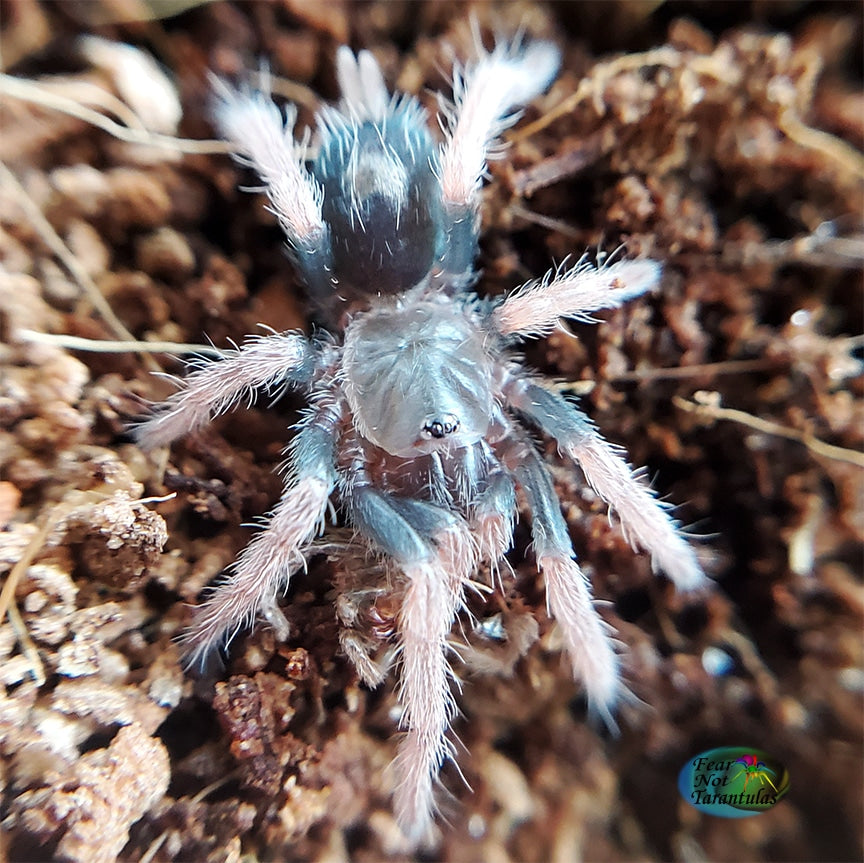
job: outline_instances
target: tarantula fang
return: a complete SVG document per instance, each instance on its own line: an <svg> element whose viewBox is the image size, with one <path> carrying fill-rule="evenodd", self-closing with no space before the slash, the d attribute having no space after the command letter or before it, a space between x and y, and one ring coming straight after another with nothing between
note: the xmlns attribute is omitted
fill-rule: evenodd
<svg viewBox="0 0 864 863"><path fill-rule="evenodd" d="M455 753L447 734L455 709L448 655L448 636L479 561L496 565L510 547L518 486L532 513L533 550L575 674L593 707L608 719L619 692L618 659L607 626L595 612L589 584L577 564L549 471L531 438L530 428L557 441L560 452L578 465L597 494L616 512L629 543L649 553L655 566L684 591L699 587L705 579L696 556L668 512L578 408L548 387L509 352L520 339L550 332L562 317L588 318L596 310L615 307L656 287L662 267L650 259L593 265L585 259L521 287L500 300L482 300L471 291L479 229L479 192L490 150L519 107L544 91L558 70L558 51L549 43L500 45L454 74L454 102L443 105L444 143L436 146L417 99L389 94L373 54L341 48L336 56L342 102L318 115L319 153L307 167L304 147L294 139L295 109L284 116L266 94L218 83L217 124L262 181L317 310L335 335L313 340L292 331L250 339L222 360L199 364L181 387L139 430L139 441L150 448L169 444L260 391L280 392L290 386L307 394L309 408L287 450L289 466L283 496L224 581L207 598L186 638L193 661L263 616L286 638L289 627L276 602L318 535L334 495L360 539L389 562L400 606L395 621L400 669L399 695L405 732L396 762L395 812L405 834L420 838L431 823L438 770ZM374 685L382 676L355 642L344 642L362 677Z"/></svg>

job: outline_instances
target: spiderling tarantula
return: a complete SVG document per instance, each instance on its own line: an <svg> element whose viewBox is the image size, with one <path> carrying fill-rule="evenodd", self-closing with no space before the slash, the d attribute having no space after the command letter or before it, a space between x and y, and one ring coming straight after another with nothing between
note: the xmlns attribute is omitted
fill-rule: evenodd
<svg viewBox="0 0 864 863"><path fill-rule="evenodd" d="M448 659L448 636L479 562L496 566L511 544L518 485L532 512L533 550L575 674L593 707L608 718L619 693L618 659L606 626L594 610L589 586L576 562L549 472L531 439L530 427L557 441L560 452L577 463L594 490L619 516L622 531L681 589L698 588L705 579L695 555L664 508L578 408L547 387L509 352L521 338L550 332L561 316L591 320L590 312L619 305L656 287L662 268L651 260L624 261L597 267L583 261L514 290L502 300L481 300L472 292L479 223L479 193L487 157L499 133L517 118L513 111L546 89L557 71L559 56L553 44L500 45L454 75L454 102L443 107L444 142L436 147L416 98L389 95L373 54L341 48L336 57L343 102L319 114L320 151L307 170L304 147L292 137L297 112L288 107L286 119L266 94L219 85L218 126L261 177L311 296L339 336L314 341L292 331L251 339L223 360L200 365L139 432L145 447L166 445L262 390L276 392L291 386L307 393L309 407L287 451L290 468L282 499L235 564L231 577L212 591L187 636L192 658L199 658L261 615L285 638L288 626L276 602L320 531L334 493L358 536L390 563L398 596L399 694L405 731L397 760L396 814L403 831L418 838L430 824L438 769L454 752L446 733L455 710ZM373 662L355 646L349 653L364 680L379 682Z"/></svg>

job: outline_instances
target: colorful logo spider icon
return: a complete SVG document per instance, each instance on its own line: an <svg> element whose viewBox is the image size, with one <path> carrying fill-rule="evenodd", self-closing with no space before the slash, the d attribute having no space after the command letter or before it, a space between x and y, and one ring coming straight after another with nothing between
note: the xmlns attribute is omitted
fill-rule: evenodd
<svg viewBox="0 0 864 863"><path fill-rule="evenodd" d="M746 792L749 782L758 779L761 787L767 782L777 793L778 789L768 774L774 775L774 771L767 767L765 763L759 759L757 755L753 754L748 754L736 759L736 764L744 764L743 768L732 778L733 783L743 775L744 779L744 791Z"/></svg>
<svg viewBox="0 0 864 863"><path fill-rule="evenodd" d="M687 761L679 774L678 785L682 797L696 809L710 815L727 818L740 818L756 815L771 808L788 793L790 785L789 772L779 760L768 753L750 746L728 746L705 751Z"/></svg>

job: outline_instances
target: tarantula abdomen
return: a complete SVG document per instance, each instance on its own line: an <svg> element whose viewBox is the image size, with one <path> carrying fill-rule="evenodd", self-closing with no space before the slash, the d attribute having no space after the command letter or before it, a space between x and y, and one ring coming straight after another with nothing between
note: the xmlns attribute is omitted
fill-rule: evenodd
<svg viewBox="0 0 864 863"><path fill-rule="evenodd" d="M334 292L365 291L372 285L376 293L397 294L419 283L431 270L439 250L439 233L442 220L440 197L435 194L436 179L428 167L435 158L435 147L419 107L412 99L390 106L375 106L346 114L332 109L325 110L321 119L328 130L320 153L311 170L323 192L322 217L329 228L333 263L333 285L324 298L326 305ZM377 120L387 111L387 135L382 135Z"/></svg>

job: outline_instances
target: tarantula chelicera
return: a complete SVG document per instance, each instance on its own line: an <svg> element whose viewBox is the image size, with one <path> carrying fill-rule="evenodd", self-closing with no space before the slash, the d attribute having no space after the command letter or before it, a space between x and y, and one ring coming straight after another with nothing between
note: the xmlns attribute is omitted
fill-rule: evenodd
<svg viewBox="0 0 864 863"><path fill-rule="evenodd" d="M431 823L437 772L454 750L447 734L455 710L447 638L479 562L495 567L510 547L518 486L532 512L533 550L574 671L593 707L608 717L619 693L618 659L606 625L594 610L589 585L578 566L549 472L532 439L531 429L556 440L561 453L578 464L593 489L619 516L622 531L681 589L694 589L705 580L696 556L665 509L576 406L545 385L509 351L521 338L549 333L561 317L589 319L594 310L615 307L657 286L661 265L648 259L595 266L583 261L518 288L502 299L482 300L471 291L479 228L479 192L489 151L518 108L547 88L558 68L558 52L551 43L538 43L500 46L454 74L454 101L443 108L444 143L436 146L417 99L389 94L373 54L340 49L336 61L343 101L319 114L319 151L307 169L304 147L294 140L295 110L283 115L266 94L220 85L216 118L221 131L260 176L312 298L336 334L313 340L293 331L251 339L222 360L202 364L140 430L140 441L149 448L169 444L259 391L303 390L310 404L287 451L289 468L282 498L223 583L214 588L187 635L192 657L201 656L262 615L285 637L288 627L276 600L305 559L335 494L356 534L388 563L398 600L399 695L405 732L397 760L396 813L403 830L417 837ZM365 680L380 682L372 661L355 645L348 652Z"/></svg>

